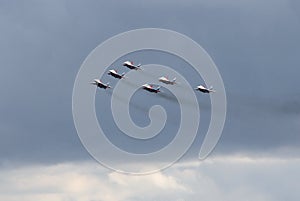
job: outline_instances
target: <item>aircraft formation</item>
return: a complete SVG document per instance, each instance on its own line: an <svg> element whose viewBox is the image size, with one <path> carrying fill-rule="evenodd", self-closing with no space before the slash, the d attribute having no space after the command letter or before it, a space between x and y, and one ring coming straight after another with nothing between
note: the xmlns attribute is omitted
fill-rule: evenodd
<svg viewBox="0 0 300 201"><path fill-rule="evenodd" d="M148 84L147 83L141 86L144 90L154 93L158 93L162 91L160 91L160 86L156 87L152 86L154 85ZM100 80L95 78L91 84L96 85L97 87L105 89L112 88L109 84L110 83L104 83ZM116 71L118 70L110 69L107 74L112 76L113 77L119 79L123 79L128 77L125 76L125 72L121 73L121 74ZM170 78L163 76L159 78L158 77L158 81L163 83L166 84L175 85L173 84L178 84L176 81L176 77L172 79L168 79ZM141 70L140 66L142 65L140 64L136 65L131 61L125 61L123 64L123 66L128 68L132 70ZM211 85L209 88L202 85L200 85L195 88L194 89L199 91L203 93L207 93L216 92Z"/></svg>

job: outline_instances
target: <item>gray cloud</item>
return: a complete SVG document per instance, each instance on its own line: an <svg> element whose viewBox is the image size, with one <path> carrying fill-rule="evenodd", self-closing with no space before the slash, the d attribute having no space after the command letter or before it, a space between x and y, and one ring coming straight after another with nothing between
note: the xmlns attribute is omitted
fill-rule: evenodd
<svg viewBox="0 0 300 201"><path fill-rule="evenodd" d="M19 2L1 1L0 23L2 28L0 54L1 52L0 85L1 95L0 106L1 116L1 127L0 156L2 161L12 160L49 162L89 158L79 141L73 125L71 111L71 99L73 83L78 69L84 59L93 48L106 39L123 31L144 27L155 27L168 28L186 34L202 45L214 59L222 75L228 95L229 110L223 137L219 144L221 151L240 152L262 151L267 147L270 151L284 147L294 148L299 143L299 95L297 91L300 60L298 56L299 16L296 11L295 1L230 1L226 3L216 1L194 1L171 3L130 1L125 3L113 1L110 3L98 1L48 1L43 3L36 1ZM189 76L192 85L199 85L199 77ZM204 107L209 107L209 100L199 95ZM202 131L192 150L199 146L203 137ZM145 57L139 60L146 63L154 59ZM192 71L182 72L185 76L191 75ZM157 57L156 62L165 61ZM202 121L209 119L209 113ZM170 65L177 65L171 61ZM141 104L140 109L145 109Z"/></svg>

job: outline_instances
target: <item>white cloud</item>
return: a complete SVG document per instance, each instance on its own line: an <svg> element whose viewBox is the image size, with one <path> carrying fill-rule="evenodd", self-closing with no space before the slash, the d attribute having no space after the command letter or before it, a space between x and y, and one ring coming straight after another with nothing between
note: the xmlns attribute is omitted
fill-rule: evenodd
<svg viewBox="0 0 300 201"><path fill-rule="evenodd" d="M164 171L149 175L137 176L128 175L110 171L105 169L94 162L86 163L70 163L47 166L35 166L16 168L15 169L3 168L0 171L0 200L12 201L23 200L23 201L40 200L46 201L48 200L67 201L71 200L82 201L103 200L107 201L152 200L186 200L190 201L205 200L227 201L234 200L257 200L255 201L297 200L300 198L300 194L297 190L297 184L300 178L296 171L300 168L300 159L258 158L260 159L236 156L234 157L210 158L202 162L197 161L179 163Z"/></svg>
<svg viewBox="0 0 300 201"><path fill-rule="evenodd" d="M170 175L166 175L160 172L156 174L143 176L131 176L109 171L100 166L96 163L79 163L75 164L63 164L48 166L36 166L13 169L2 169L0 172L1 179L0 186L0 200L12 201L21 199L25 201L30 200L57 200L61 201L68 200L73 200L86 201L95 200L116 201L129 199L132 197L149 197L156 196L153 191L159 192L161 189L163 194L167 194L171 192L182 192L186 191L185 187L181 184L177 182L177 179Z"/></svg>

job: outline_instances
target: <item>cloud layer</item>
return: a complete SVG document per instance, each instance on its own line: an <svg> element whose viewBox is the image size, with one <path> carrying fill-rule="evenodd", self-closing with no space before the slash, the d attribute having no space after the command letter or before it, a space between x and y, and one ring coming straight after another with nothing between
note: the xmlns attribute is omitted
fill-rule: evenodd
<svg viewBox="0 0 300 201"><path fill-rule="evenodd" d="M227 201L237 200L250 201L279 201L283 200L296 201L300 195L297 186L300 177L297 171L300 167L300 159L262 158L251 158L240 156L234 157L211 158L201 162L197 161L183 162L179 163L164 171L149 175L137 176L127 175L109 171L96 163L92 162L65 163L47 166L43 165L31 166L13 169L8 167L0 169L0 200L15 201L22 199L23 201L40 200L46 201L50 200L63 201L71 200L82 201L126 201L141 200L145 201L160 200L172 200L181 201L186 200L193 201L204 200Z"/></svg>

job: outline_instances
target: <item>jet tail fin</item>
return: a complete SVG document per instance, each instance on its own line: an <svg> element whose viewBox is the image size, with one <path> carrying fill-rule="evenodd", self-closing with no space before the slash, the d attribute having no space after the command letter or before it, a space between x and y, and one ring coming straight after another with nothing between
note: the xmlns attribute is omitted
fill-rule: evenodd
<svg viewBox="0 0 300 201"><path fill-rule="evenodd" d="M212 92L216 92L213 88L213 86L210 86L209 90Z"/></svg>
<svg viewBox="0 0 300 201"><path fill-rule="evenodd" d="M160 90L161 86L159 86L156 88L157 92L164 92Z"/></svg>

